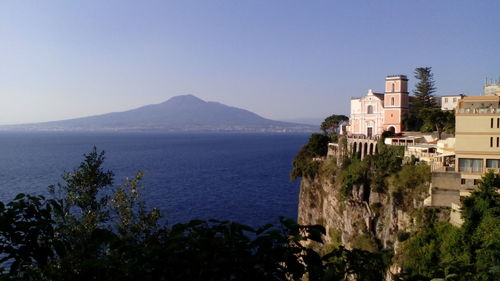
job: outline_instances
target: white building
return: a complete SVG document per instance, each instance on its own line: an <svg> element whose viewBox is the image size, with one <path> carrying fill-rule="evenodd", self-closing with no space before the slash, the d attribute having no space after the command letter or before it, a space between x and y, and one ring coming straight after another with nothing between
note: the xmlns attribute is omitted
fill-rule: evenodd
<svg viewBox="0 0 500 281"><path fill-rule="evenodd" d="M442 96L441 99L441 110L446 111L451 110L455 110L457 106L459 101L465 97L465 95L461 94L457 95L450 95Z"/></svg>
<svg viewBox="0 0 500 281"><path fill-rule="evenodd" d="M348 129L349 133L357 135L363 134L369 137L381 134L383 133L384 113L384 108L383 104L384 98L384 94L379 93L375 93L370 89L367 94L367 95L361 98L352 98L351 101L350 128Z"/></svg>

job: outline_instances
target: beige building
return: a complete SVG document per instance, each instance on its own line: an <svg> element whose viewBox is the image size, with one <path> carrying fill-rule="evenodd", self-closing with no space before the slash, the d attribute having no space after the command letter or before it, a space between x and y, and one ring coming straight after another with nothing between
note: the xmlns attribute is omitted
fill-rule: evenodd
<svg viewBox="0 0 500 281"><path fill-rule="evenodd" d="M465 95L461 94L457 95L449 95L443 96L440 98L441 104L441 110L446 111L451 110L455 110L457 106L459 101L465 97Z"/></svg>
<svg viewBox="0 0 500 281"><path fill-rule="evenodd" d="M403 115L408 112L409 108L408 80L405 75L394 75L392 76L387 76L385 80L385 93L376 93L371 90L369 90L366 96L359 98L352 98L349 123L347 130L349 135L362 135L368 137L373 137L382 134L383 131L392 131L399 134L403 129L402 123Z"/></svg>
<svg viewBox="0 0 500 281"><path fill-rule="evenodd" d="M461 173L461 182L462 188L472 188L487 170L492 170L496 172L500 172L500 96L472 96L470 97L465 97L459 102L456 113L456 137L455 142L456 164L456 171Z"/></svg>
<svg viewBox="0 0 500 281"><path fill-rule="evenodd" d="M486 83L483 88L483 95L488 96L500 96L500 78L497 80L493 80L487 81L490 79L487 79Z"/></svg>

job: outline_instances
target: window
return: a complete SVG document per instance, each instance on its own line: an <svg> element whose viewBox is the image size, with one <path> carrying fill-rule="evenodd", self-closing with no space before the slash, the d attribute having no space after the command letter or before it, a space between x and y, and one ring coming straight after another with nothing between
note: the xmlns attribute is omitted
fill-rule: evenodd
<svg viewBox="0 0 500 281"><path fill-rule="evenodd" d="M478 186L476 185L478 185L480 180L478 179L474 179L474 185Z"/></svg>
<svg viewBox="0 0 500 281"><path fill-rule="evenodd" d="M482 171L483 160L481 159L476 159L462 158L460 159L459 160L459 171L464 172L466 172L481 173Z"/></svg>
<svg viewBox="0 0 500 281"><path fill-rule="evenodd" d="M445 98L445 103L449 102L448 101L448 98Z"/></svg>
<svg viewBox="0 0 500 281"><path fill-rule="evenodd" d="M367 108L367 113L369 114L373 114L373 106L369 105Z"/></svg>
<svg viewBox="0 0 500 281"><path fill-rule="evenodd" d="M391 105L394 105L395 104L395 100L394 97L391 97Z"/></svg>
<svg viewBox="0 0 500 281"><path fill-rule="evenodd" d="M491 120L490 124L491 128L493 128L494 120L494 118L491 118Z"/></svg>
<svg viewBox="0 0 500 281"><path fill-rule="evenodd" d="M493 147L493 137L490 137L490 147Z"/></svg>
<svg viewBox="0 0 500 281"><path fill-rule="evenodd" d="M392 83L392 92L395 92L395 85L396 84Z"/></svg>
<svg viewBox="0 0 500 281"><path fill-rule="evenodd" d="M500 137L497 137L496 142L496 146L499 147L500 141Z"/></svg>
<svg viewBox="0 0 500 281"><path fill-rule="evenodd" d="M500 118L497 118L497 128L500 128Z"/></svg>
<svg viewBox="0 0 500 281"><path fill-rule="evenodd" d="M453 103L456 103L457 99L458 98L453 98Z"/></svg>
<svg viewBox="0 0 500 281"><path fill-rule="evenodd" d="M464 185L466 184L466 179L462 178L461 180L461 184Z"/></svg>
<svg viewBox="0 0 500 281"><path fill-rule="evenodd" d="M486 168L488 168L499 169L500 167L500 159L487 159L486 162Z"/></svg>

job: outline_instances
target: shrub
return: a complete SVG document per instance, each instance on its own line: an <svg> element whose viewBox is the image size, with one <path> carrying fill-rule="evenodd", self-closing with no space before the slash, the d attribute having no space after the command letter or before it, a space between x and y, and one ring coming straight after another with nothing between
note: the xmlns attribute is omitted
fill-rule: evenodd
<svg viewBox="0 0 500 281"><path fill-rule="evenodd" d="M408 232L403 231L399 231L397 234L397 239L399 242L403 242L407 240L410 236L410 233Z"/></svg>
<svg viewBox="0 0 500 281"><path fill-rule="evenodd" d="M320 163L313 160L313 158L326 156L328 149L328 144L330 140L328 136L320 134L312 134L308 141L308 143L302 147L296 156L293 162L293 168L290 174L291 181L301 177L314 178L317 173L319 169Z"/></svg>

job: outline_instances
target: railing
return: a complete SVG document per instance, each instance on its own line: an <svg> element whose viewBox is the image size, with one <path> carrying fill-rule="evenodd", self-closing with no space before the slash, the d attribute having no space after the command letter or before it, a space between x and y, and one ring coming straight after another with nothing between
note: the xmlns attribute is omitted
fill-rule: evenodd
<svg viewBox="0 0 500 281"><path fill-rule="evenodd" d="M438 153L422 152L418 152L406 151L405 153L405 157L411 157L412 155L418 158L423 157L435 157L439 155Z"/></svg>
<svg viewBox="0 0 500 281"><path fill-rule="evenodd" d="M458 110L458 113L463 114L500 114L500 108L463 108Z"/></svg>
<svg viewBox="0 0 500 281"><path fill-rule="evenodd" d="M455 170L455 168L450 166L444 166L439 163L433 163L433 165L431 165L431 171L434 172L454 172ZM439 164L440 165L435 165L435 164Z"/></svg>
<svg viewBox="0 0 500 281"><path fill-rule="evenodd" d="M461 172L470 173L482 173L483 171L482 167L477 168L469 167L459 167L459 171Z"/></svg>
<svg viewBox="0 0 500 281"><path fill-rule="evenodd" d="M375 140L379 140L380 138L380 136L378 135L369 137L365 135L349 135L348 138L351 139L358 139Z"/></svg>

